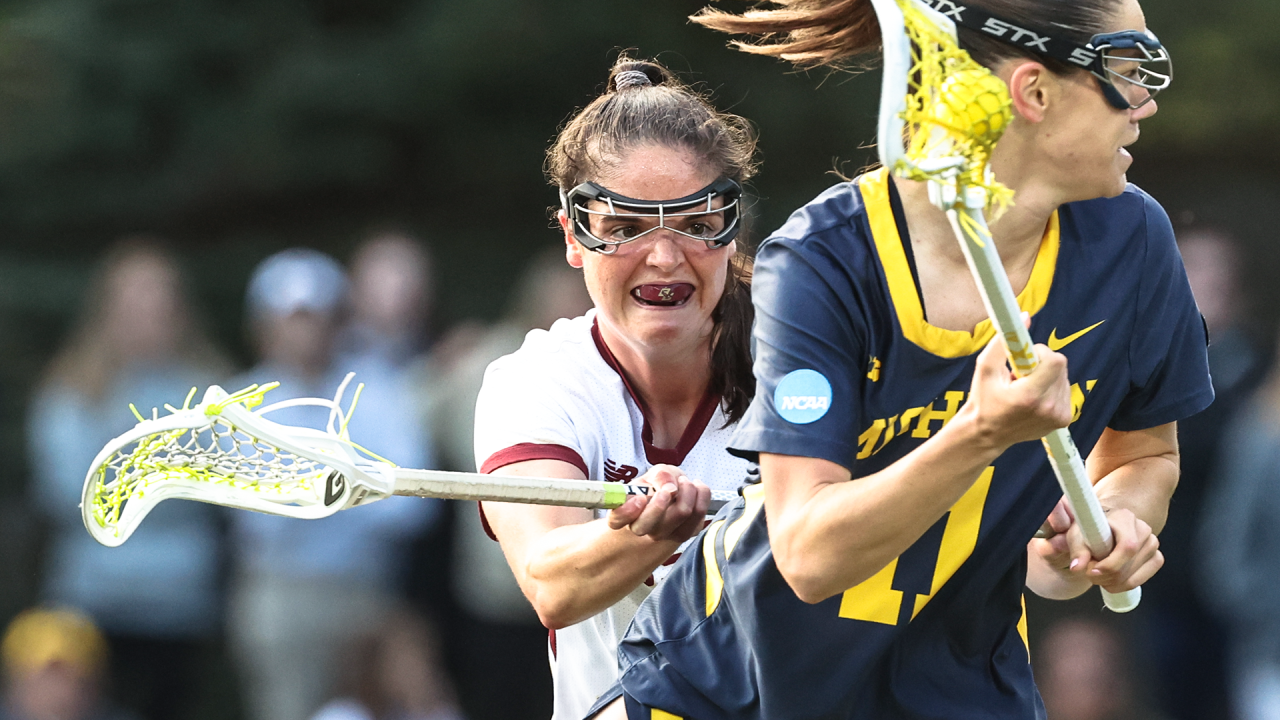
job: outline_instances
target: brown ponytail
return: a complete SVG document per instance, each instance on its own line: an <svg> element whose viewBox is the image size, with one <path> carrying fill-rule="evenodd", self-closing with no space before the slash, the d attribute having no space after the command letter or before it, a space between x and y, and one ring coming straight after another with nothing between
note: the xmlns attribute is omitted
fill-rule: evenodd
<svg viewBox="0 0 1280 720"><path fill-rule="evenodd" d="M744 415L754 395L755 384L750 347L754 316L750 290L753 262L751 256L741 250L731 259L723 294L712 316L715 326L712 351L712 391L722 398L722 407L730 424L735 423Z"/></svg>
<svg viewBox="0 0 1280 720"><path fill-rule="evenodd" d="M801 66L838 65L841 61L874 52L880 46L880 28L877 17L869 0L774 0L775 9L753 9L737 15L708 7L689 18L694 22L719 31L732 34L756 36L760 40L753 42L731 41L730 45L744 52L781 58Z"/></svg>
<svg viewBox="0 0 1280 720"><path fill-rule="evenodd" d="M708 7L689 18L694 22L730 34L754 36L754 41L731 41L730 45L745 52L776 57L803 67L842 67L850 60L878 52L881 44L879 23L870 0L770 0L768 9L751 9L739 15ZM1030 29L1053 33L1083 44L1102 29L1106 18L1115 11L1119 0L980 0L971 4ZM1053 71L1064 74L1071 70L1065 63L1040 57L977 31L962 27L957 30L961 47L969 51L975 61L991 69L1007 58L1028 57L1037 60Z"/></svg>

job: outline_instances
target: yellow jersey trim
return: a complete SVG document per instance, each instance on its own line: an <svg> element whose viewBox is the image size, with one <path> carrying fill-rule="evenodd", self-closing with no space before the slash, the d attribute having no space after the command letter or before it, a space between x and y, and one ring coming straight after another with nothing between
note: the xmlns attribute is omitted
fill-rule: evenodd
<svg viewBox="0 0 1280 720"><path fill-rule="evenodd" d="M890 202L889 177L885 167L861 177L859 184L875 246L886 277L891 299L904 337L917 346L935 355L946 358L966 357L982 350L996 334L989 318L979 322L972 332L949 330L930 325L925 321L921 299L918 295ZM1034 316L1044 305L1047 300L1056 268L1060 239L1059 213L1055 211L1051 217L1042 240L1028 283L1017 298L1020 308Z"/></svg>
<svg viewBox="0 0 1280 720"><path fill-rule="evenodd" d="M1021 602L1021 614L1017 624L1017 631L1027 651L1028 659L1028 663L1031 660L1029 642L1027 613L1026 608L1025 594L1022 595Z"/></svg>
<svg viewBox="0 0 1280 720"><path fill-rule="evenodd" d="M726 521L722 519L714 522L708 528L703 536L702 549L706 575L705 604L706 616L710 616L718 606L723 590L723 581L716 557L715 547L717 534Z"/></svg>
<svg viewBox="0 0 1280 720"><path fill-rule="evenodd" d="M708 618L718 606L723 592L723 580L722 573L717 561L716 546L718 537L723 527L723 544L726 560L729 558L740 539L764 506L764 492L762 483L744 487L742 493L745 499L745 506L741 515L725 527L726 520L719 520L712 523L708 528L702 540L703 559L706 566L706 594L705 609Z"/></svg>

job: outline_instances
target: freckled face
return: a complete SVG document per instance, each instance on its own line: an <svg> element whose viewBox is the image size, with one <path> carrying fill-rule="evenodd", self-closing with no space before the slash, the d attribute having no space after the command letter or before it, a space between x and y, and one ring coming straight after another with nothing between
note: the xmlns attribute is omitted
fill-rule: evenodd
<svg viewBox="0 0 1280 720"><path fill-rule="evenodd" d="M720 248L708 248L704 242L661 227L619 246L609 255L582 248L562 216L568 262L583 269L586 284L597 311L598 322L630 344L654 348L672 344L687 345L710 342L713 325L711 316L723 293L729 260L737 250L734 242ZM686 197L710 185L718 177L716 171L699 162L698 158L684 149L647 144L631 150L614 165L608 175L593 180L613 193L640 200L660 201ZM617 218L591 218L592 234L614 241L623 241L657 226L657 219L634 220L621 215ZM723 214L668 218L666 225L693 235L715 235L723 226ZM605 204L593 202L590 209L604 211ZM712 207L722 206L724 200L717 198Z"/></svg>
<svg viewBox="0 0 1280 720"><path fill-rule="evenodd" d="M1126 147L1136 142L1139 136L1139 122L1154 115L1158 108L1154 100L1137 109L1118 110L1107 102L1095 76L1080 70L1063 79L1060 109L1041 131L1050 152L1054 167L1058 169L1072 199L1087 199L1116 196L1123 192L1127 182L1126 173L1133 160ZM1106 26L1105 32L1146 29L1145 17L1137 0L1122 0ZM1134 103L1145 99L1146 90L1117 80L1117 87Z"/></svg>

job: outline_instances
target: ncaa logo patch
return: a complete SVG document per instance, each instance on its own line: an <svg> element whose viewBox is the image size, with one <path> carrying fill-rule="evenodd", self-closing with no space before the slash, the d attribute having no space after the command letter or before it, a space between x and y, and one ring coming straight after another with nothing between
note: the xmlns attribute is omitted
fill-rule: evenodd
<svg viewBox="0 0 1280 720"><path fill-rule="evenodd" d="M820 373L811 369L800 369L787 374L776 387L774 395L775 408L782 418L794 424L806 424L814 422L823 417L831 407L832 391L829 381Z"/></svg>

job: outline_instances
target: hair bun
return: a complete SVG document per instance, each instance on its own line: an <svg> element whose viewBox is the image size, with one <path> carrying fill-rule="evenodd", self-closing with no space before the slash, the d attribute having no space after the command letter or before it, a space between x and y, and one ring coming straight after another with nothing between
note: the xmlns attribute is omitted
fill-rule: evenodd
<svg viewBox="0 0 1280 720"><path fill-rule="evenodd" d="M608 87L608 92L618 92L628 88L656 86L666 84L673 76L663 67L654 62L620 58L612 70L609 78Z"/></svg>
<svg viewBox="0 0 1280 720"><path fill-rule="evenodd" d="M652 82L646 74L638 70L627 70L617 73L613 78L614 91L618 91L633 86L651 86Z"/></svg>

